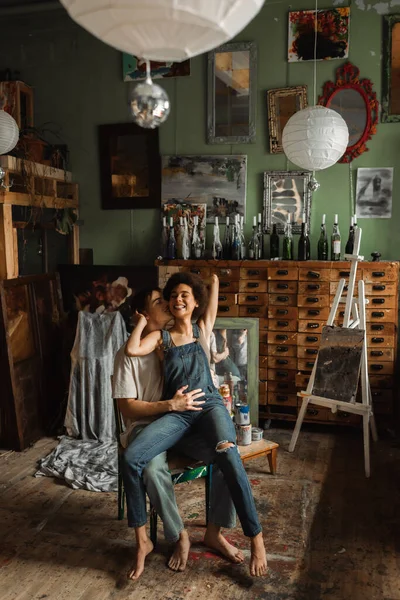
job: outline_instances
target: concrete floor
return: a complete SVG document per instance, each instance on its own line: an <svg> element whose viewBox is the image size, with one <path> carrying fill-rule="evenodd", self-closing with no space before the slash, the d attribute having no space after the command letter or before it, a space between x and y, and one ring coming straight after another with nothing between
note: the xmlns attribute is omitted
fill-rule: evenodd
<svg viewBox="0 0 400 600"><path fill-rule="evenodd" d="M116 520L116 495L73 490L52 478L32 478L37 459L47 454L57 443L45 438L23 453L0 454L0 600L104 600L108 599L185 600L205 598L209 600L400 600L399 546L400 542L400 444L395 440L379 441L372 449L372 477L368 480L364 477L361 433L357 431L302 431L294 454L287 453L291 430L269 429L266 437L279 443L277 476L269 475L266 458L248 463L247 469L263 525L269 563L269 575L261 581L248 576L248 545L239 527L226 535L230 541L246 550L246 566L233 566L201 545L204 528L204 480L178 485L175 492L193 543L185 573L174 573L165 567L169 552L160 528L158 549L149 558L145 573L137 583L128 583L124 575L130 565L133 549L132 536L125 523Z"/></svg>

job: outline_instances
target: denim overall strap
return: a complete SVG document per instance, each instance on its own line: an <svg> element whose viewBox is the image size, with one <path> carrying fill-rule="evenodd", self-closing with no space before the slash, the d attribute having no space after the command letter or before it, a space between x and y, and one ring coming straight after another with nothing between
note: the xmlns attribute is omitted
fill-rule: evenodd
<svg viewBox="0 0 400 600"><path fill-rule="evenodd" d="M172 341L170 333L166 330L162 329L161 331L162 335L162 341L163 349L164 351L172 346Z"/></svg>
<svg viewBox="0 0 400 600"><path fill-rule="evenodd" d="M197 341L200 337L200 329L197 323L193 323L192 326L193 334L193 336Z"/></svg>

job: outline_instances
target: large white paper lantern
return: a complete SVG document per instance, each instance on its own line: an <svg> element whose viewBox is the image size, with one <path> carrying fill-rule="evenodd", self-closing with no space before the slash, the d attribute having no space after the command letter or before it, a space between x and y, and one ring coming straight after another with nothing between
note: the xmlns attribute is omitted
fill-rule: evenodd
<svg viewBox="0 0 400 600"><path fill-rule="evenodd" d="M285 154L290 161L299 167L316 171L325 169L336 163L343 155L348 145L349 134L347 124L340 114L331 109L317 105L297 112L289 119L283 131L282 138L282 145Z"/></svg>
<svg viewBox="0 0 400 600"><path fill-rule="evenodd" d="M5 154L11 151L16 145L19 139L19 129L17 124L13 117L2 109L0 111L0 154Z"/></svg>
<svg viewBox="0 0 400 600"><path fill-rule="evenodd" d="M210 50L231 39L251 21L259 11L265 0L60 0L74 20L88 31L106 43L124 52L143 58L158 61L172 61L179 62Z"/></svg>

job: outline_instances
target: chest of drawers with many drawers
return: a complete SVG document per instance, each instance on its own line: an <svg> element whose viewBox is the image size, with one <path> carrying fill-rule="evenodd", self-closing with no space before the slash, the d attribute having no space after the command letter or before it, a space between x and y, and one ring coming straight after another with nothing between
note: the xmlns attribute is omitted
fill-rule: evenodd
<svg viewBox="0 0 400 600"><path fill-rule="evenodd" d="M309 261L304 262L288 261L181 261L157 261L161 288L172 273L181 270L189 270L205 278L216 272L220 282L218 317L253 317L259 319L259 403L260 418L296 420L300 401L296 391L304 390L317 355L322 328L326 322L340 278L348 279L351 265L347 262ZM397 344L398 302L398 262L360 262L357 272L357 279L363 278L368 302L366 308L368 363L375 415L391 417L393 411L394 380ZM305 420L328 423L359 424L359 416L338 411L335 415L328 408L310 407ZM344 304L339 307L335 324L341 324L344 313Z"/></svg>

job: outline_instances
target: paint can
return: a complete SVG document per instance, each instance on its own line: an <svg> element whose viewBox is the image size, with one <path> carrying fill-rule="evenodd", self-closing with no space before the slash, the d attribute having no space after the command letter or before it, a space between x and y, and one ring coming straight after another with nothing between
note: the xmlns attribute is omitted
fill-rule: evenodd
<svg viewBox="0 0 400 600"><path fill-rule="evenodd" d="M235 423L238 425L248 425L250 422L250 418L249 405L247 404L239 403L235 405Z"/></svg>
<svg viewBox="0 0 400 600"><path fill-rule="evenodd" d="M263 430L257 427L253 427L252 430L252 441L259 441L263 439Z"/></svg>
<svg viewBox="0 0 400 600"><path fill-rule="evenodd" d="M237 444L243 446L250 445L252 441L252 428L251 424L244 425L236 425Z"/></svg>

